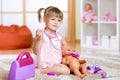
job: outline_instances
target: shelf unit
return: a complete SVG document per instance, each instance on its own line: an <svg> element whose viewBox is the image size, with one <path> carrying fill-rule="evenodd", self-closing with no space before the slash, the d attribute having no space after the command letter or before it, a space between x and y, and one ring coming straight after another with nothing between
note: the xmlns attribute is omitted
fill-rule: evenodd
<svg viewBox="0 0 120 80"><path fill-rule="evenodd" d="M86 3L90 3L92 5L92 9L96 15L97 15L98 19L97 21L92 21L92 25L90 26L89 26L87 21L83 22L82 21L80 22L81 36L81 47L92 48L102 49L111 50L120 50L120 19L119 21L120 17L120 1L118 0L81 0L80 3L81 4L80 8L80 12L81 18L82 18L84 11L84 6ZM104 18L105 11L106 12L110 12L110 18L111 20L106 21ZM113 17L116 17L116 21L113 21Z"/></svg>

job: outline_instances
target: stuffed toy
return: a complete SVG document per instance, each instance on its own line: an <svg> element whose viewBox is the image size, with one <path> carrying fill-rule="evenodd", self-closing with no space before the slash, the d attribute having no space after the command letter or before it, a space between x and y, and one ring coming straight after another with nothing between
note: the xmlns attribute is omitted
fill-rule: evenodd
<svg viewBox="0 0 120 80"><path fill-rule="evenodd" d="M85 10L83 14L83 21L87 21L90 26L92 20L93 21L94 21L98 19L96 15L95 14L92 9L92 5L88 3L86 4L85 5Z"/></svg>
<svg viewBox="0 0 120 80"><path fill-rule="evenodd" d="M84 78L86 76L87 72L86 63L85 65L86 61L87 60L80 60L78 57L80 56L77 57L70 54L68 53L74 52L75 52L75 51L65 46L62 46L62 52L63 50L62 54L63 58L62 60L62 64L63 64L67 65L70 69L70 72L77 76L81 78Z"/></svg>
<svg viewBox="0 0 120 80"><path fill-rule="evenodd" d="M117 21L117 20L116 16L111 17L111 15L110 11L106 11L105 13L104 11L104 17L103 15L104 21Z"/></svg>
<svg viewBox="0 0 120 80"><path fill-rule="evenodd" d="M104 14L104 20L107 21L111 21L111 13L108 11L107 10Z"/></svg>

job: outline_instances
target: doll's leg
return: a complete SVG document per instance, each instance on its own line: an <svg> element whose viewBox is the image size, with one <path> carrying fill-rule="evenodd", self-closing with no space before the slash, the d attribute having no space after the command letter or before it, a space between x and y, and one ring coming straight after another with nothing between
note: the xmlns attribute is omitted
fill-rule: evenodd
<svg viewBox="0 0 120 80"><path fill-rule="evenodd" d="M75 73L73 74L75 75L81 78L82 78L82 75L80 71L80 64L76 62L77 63L72 64L70 67L71 72Z"/></svg>
<svg viewBox="0 0 120 80"><path fill-rule="evenodd" d="M85 62L84 64L81 64L81 69L82 77L85 77L87 74L87 70Z"/></svg>
<svg viewBox="0 0 120 80"><path fill-rule="evenodd" d="M55 64L54 66L42 69L41 68L37 69L36 73L38 74L39 73L44 73L53 72L57 74L64 74L65 75L70 73L70 72L69 68L65 65L61 64Z"/></svg>
<svg viewBox="0 0 120 80"><path fill-rule="evenodd" d="M82 75L80 71L79 72L79 68L78 70L77 68L73 70L73 73L77 76L81 78L82 78Z"/></svg>

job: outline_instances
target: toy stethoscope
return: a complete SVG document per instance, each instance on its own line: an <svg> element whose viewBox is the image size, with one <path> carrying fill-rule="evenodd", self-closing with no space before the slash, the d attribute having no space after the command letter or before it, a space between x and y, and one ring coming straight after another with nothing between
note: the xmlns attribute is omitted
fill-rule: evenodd
<svg viewBox="0 0 120 80"><path fill-rule="evenodd" d="M48 35L48 33L44 30L45 35L48 37L53 48L57 50L62 52L66 52L70 54L74 57L79 57L79 55L77 53L73 52L69 52L62 50L59 49L54 46L51 39L54 38L58 37L57 36L57 35L56 31L55 34L54 32L55 36ZM92 66L87 66L87 70L88 69L90 73L96 74L97 72L101 71L101 68L97 67L98 66L94 66L90 67ZM48 72L47 75L53 76L58 75L53 72ZM107 75L106 72L102 72L101 74L104 79Z"/></svg>
<svg viewBox="0 0 120 80"><path fill-rule="evenodd" d="M57 33L55 31L54 35L55 33L55 36L52 36L48 34L45 30L44 28L44 32L47 37L48 37L53 48L61 52L66 52L70 54L74 57L79 57L79 54L74 52L70 52L63 50L61 50L55 47L52 42L52 38L56 38L57 37Z"/></svg>

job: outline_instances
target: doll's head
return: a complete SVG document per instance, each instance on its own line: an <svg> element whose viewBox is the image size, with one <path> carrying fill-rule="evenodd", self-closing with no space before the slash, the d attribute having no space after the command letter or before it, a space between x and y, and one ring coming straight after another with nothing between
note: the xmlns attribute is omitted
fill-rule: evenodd
<svg viewBox="0 0 120 80"><path fill-rule="evenodd" d="M92 5L90 3L86 3L85 6L85 11L92 10Z"/></svg>

